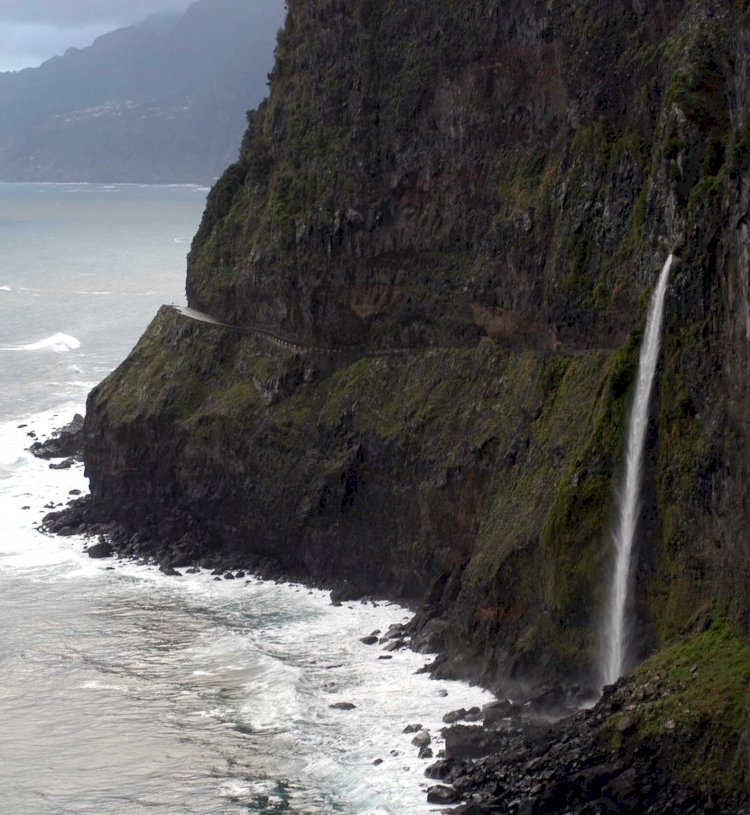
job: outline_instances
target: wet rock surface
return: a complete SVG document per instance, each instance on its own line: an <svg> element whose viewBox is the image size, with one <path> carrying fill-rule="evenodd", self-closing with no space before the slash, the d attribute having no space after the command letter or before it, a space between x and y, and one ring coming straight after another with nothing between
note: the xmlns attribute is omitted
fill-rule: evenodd
<svg viewBox="0 0 750 815"><path fill-rule="evenodd" d="M87 548L88 556L93 559L99 559L108 558L112 556L114 552L112 546L107 542L103 540L100 542Z"/></svg>
<svg viewBox="0 0 750 815"><path fill-rule="evenodd" d="M68 460L56 465L50 465L55 469L68 469L75 461L82 461L84 441L83 435L84 427L84 417L77 413L71 422L53 433L51 437L42 442L35 442L29 449L32 454L38 458L49 459L64 458Z"/></svg>
<svg viewBox="0 0 750 815"><path fill-rule="evenodd" d="M177 514L167 523L153 515L145 515L136 529L129 522L103 521L94 507L90 496L86 495L69 502L66 506L56 507L43 518L39 532L64 536L79 535L105 542L111 554L145 563L156 563L161 569L196 568L209 569L220 580L243 579L248 573L270 581L297 580L322 588L328 587L321 581L311 581L306 573L283 568L275 559L222 551L208 533L193 519ZM170 526L184 531L179 536L170 537Z"/></svg>
<svg viewBox="0 0 750 815"><path fill-rule="evenodd" d="M485 733L485 755L468 760L449 751L451 744L464 745L466 727L457 726L445 730L446 757L427 767L425 777L442 781L433 800L449 800L445 788L453 790L460 805L445 811L457 815L636 815L748 815L750 804L746 796L722 796L677 784L673 778L669 752L654 743L638 742L635 748L614 745L608 721L637 698L639 690L633 682L621 681L618 685L607 688L601 701L591 710L584 710L551 724L545 724L534 712L534 702L499 723L495 718L492 704L485 707L490 723L476 731Z"/></svg>

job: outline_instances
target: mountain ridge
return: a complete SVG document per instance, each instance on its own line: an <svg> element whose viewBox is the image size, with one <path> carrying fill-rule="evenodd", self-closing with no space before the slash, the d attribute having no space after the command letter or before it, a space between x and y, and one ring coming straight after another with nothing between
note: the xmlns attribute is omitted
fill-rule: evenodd
<svg viewBox="0 0 750 815"><path fill-rule="evenodd" d="M0 76L0 179L8 181L130 181L156 183L211 182L234 157L245 127L245 110L259 103L266 92L266 75L271 66L275 32L283 20L283 3L256 4L232 0L198 0L181 15L173 15L104 34L86 49L72 49L38 67Z"/></svg>

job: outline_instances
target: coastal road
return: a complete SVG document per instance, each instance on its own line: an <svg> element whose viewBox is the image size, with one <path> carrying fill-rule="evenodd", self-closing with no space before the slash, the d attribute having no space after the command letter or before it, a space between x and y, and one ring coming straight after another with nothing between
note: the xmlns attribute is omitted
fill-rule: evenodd
<svg viewBox="0 0 750 815"><path fill-rule="evenodd" d="M172 305L168 306L180 315L198 322L258 336L283 349L300 354L313 354L338 355L352 354L363 356L391 356L405 354L419 349L412 348L368 350L360 347L338 348L327 348L304 345L296 342L288 338L277 335L256 326L241 326L225 323L208 314L186 307Z"/></svg>

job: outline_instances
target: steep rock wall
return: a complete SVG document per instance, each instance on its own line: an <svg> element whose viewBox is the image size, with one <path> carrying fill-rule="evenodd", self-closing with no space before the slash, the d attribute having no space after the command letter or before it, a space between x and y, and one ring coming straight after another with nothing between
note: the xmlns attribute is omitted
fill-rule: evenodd
<svg viewBox="0 0 750 815"><path fill-rule="evenodd" d="M96 511L127 524L135 517L164 541L182 540L184 558L215 551L239 560L254 553L273 557L295 572L324 580L348 579L358 591L417 598L433 585L418 624L426 640L445 649L453 672L466 672L491 684L542 677L592 678L608 559L608 525L628 397L648 292L670 248L679 254L668 299L664 357L652 427L634 615L639 620L635 659L689 626L696 610L710 604L748 633L747 461L748 413L750 134L748 11L746 2L571 2L291 0L267 103L251 117L241 157L214 188L188 263L188 303L229 323L262 328L317 347L350 348L350 356L289 355L239 332L194 323L162 311L128 361L91 395L87 419L87 463ZM407 349L386 359L363 354L378 347Z"/></svg>

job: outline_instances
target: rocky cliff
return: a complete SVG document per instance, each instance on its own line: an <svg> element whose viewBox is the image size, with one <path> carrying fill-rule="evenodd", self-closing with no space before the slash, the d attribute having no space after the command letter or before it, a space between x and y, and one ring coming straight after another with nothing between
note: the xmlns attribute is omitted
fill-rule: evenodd
<svg viewBox="0 0 750 815"><path fill-rule="evenodd" d="M347 581L347 590L425 601L414 625L422 641L443 650L443 669L515 689L547 677L596 685L601 613L611 561L609 529L625 419L648 295L669 250L678 256L668 296L663 358L654 401L632 616L636 623L631 663L693 629L708 614L742 638L750 632L748 521L748 392L750 175L750 12L746 1L683 0L587 2L290 0L267 102L252 116L240 157L213 189L188 262L188 304L244 331L195 322L167 309L161 311L127 361L90 395L86 456L94 513L138 533L131 543L179 563L213 556L240 563L263 557L311 580ZM749 678L736 668L731 699L743 698ZM728 719L738 740L746 725L747 711ZM726 748L727 740L707 744L706 755ZM290 341L282 349L262 331Z"/></svg>

